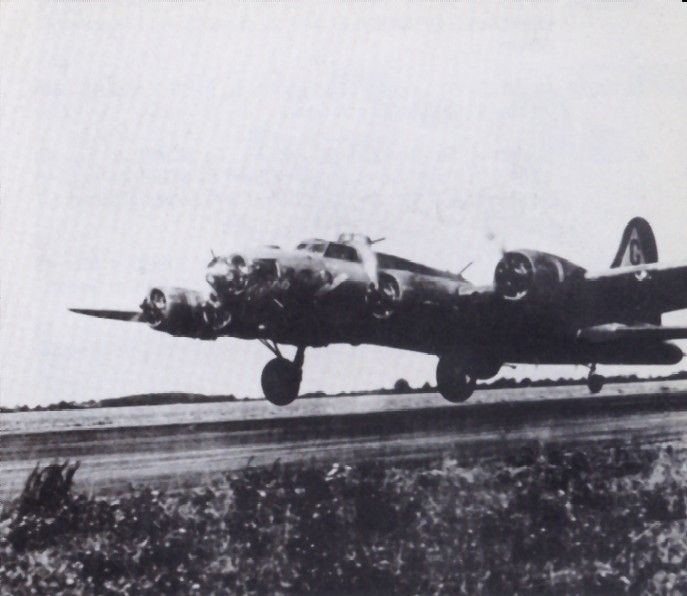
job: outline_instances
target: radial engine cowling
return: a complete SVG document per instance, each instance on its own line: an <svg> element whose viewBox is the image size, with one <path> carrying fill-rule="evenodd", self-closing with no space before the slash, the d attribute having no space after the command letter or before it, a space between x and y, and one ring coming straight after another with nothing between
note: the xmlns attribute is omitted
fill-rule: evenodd
<svg viewBox="0 0 687 596"><path fill-rule="evenodd" d="M379 320L385 320L391 317L397 309L404 295L404 291L407 287L407 281L401 276L384 272L379 275L378 287L371 289L368 298L370 304L373 317Z"/></svg>
<svg viewBox="0 0 687 596"><path fill-rule="evenodd" d="M586 270L560 257L551 254L527 250L506 252L497 265L494 277L494 285L496 293L507 300L520 300L533 297L544 298L551 298L560 290L564 283L583 277Z"/></svg>
<svg viewBox="0 0 687 596"><path fill-rule="evenodd" d="M165 287L153 287L140 306L145 321L154 329L178 336L193 337L203 337L207 335L208 325L203 316L206 300L201 292L181 288Z"/></svg>

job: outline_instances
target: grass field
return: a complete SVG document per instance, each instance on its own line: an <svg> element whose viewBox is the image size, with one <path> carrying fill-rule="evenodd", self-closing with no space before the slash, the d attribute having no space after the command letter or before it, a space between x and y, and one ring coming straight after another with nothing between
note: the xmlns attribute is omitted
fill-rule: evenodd
<svg viewBox="0 0 687 596"><path fill-rule="evenodd" d="M250 419L258 419L353 413L446 406L447 402L436 393L421 393L400 395L383 395L377 394L297 400L286 408L274 406L265 400L252 400L236 402L115 407L74 410L6 413L0 415L0 433L22 433L87 428L126 427ZM588 397L593 400L585 386L562 386L519 389L500 389L476 392L468 403L491 403L505 401L524 401L573 397ZM655 381L627 384L608 385L603 391L604 395L622 394L661 393L671 391L687 391L687 381Z"/></svg>
<svg viewBox="0 0 687 596"><path fill-rule="evenodd" d="M0 529L0 585L5 593L101 593L124 594L166 593L289 594L562 594L687 593L687 455L667 445L646 447L618 443L575 449L533 444L518 451L483 460L465 461L450 453L439 459L408 465L372 463L352 466L305 464L293 467L250 469L230 474L201 489L166 494L146 489L121 498L70 496L51 510L38 507L20 513L13 506L5 510Z"/></svg>

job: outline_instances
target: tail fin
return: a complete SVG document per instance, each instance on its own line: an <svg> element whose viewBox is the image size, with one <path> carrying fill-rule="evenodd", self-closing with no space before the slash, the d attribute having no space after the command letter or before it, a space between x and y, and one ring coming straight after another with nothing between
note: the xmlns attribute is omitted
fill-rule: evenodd
<svg viewBox="0 0 687 596"><path fill-rule="evenodd" d="M636 217L631 220L627 225L624 231L619 249L613 262L611 268L627 266L634 266L649 263L654 263L658 261L658 254L656 242L654 234L650 225L644 218Z"/></svg>

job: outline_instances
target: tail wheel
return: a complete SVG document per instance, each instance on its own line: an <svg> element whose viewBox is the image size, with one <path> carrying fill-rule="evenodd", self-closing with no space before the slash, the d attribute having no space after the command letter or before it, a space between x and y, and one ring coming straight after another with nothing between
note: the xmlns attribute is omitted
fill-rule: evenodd
<svg viewBox="0 0 687 596"><path fill-rule="evenodd" d="M438 362L436 374L438 391L448 401L454 403L460 403L465 401L473 394L476 384L476 378L474 374L468 370L466 359L460 355L454 354L448 354L441 357Z"/></svg>
<svg viewBox="0 0 687 596"><path fill-rule="evenodd" d="M268 362L262 371L261 380L262 389L267 400L278 406L285 406L293 402L298 396L302 373L300 368L295 364L284 358L278 357Z"/></svg>
<svg viewBox="0 0 687 596"><path fill-rule="evenodd" d="M476 378L483 380L489 379L496 376L502 368L503 364L498 358L491 356L484 355L482 358L473 358L473 371Z"/></svg>

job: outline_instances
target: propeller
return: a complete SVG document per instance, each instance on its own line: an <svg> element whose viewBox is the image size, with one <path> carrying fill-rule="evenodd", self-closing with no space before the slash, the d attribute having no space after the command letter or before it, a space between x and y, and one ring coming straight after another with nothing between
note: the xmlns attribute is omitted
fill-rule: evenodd
<svg viewBox="0 0 687 596"><path fill-rule="evenodd" d="M497 266L494 279L497 291L505 298L509 300L518 300L524 297L530 290L534 273L532 265L529 258L525 255L518 252L511 252L505 254Z"/></svg>
<svg viewBox="0 0 687 596"><path fill-rule="evenodd" d="M470 261L459 271L457 275L460 276L462 276L474 263L474 261Z"/></svg>
<svg viewBox="0 0 687 596"><path fill-rule="evenodd" d="M364 271L368 275L373 289L378 290L379 286L379 267L377 254L372 250L372 246L386 239L382 237L373 240L366 236L358 234L341 234L339 238L340 242L348 244L354 247L360 256Z"/></svg>
<svg viewBox="0 0 687 596"><path fill-rule="evenodd" d="M374 289L379 289L379 267L377 254L372 249L370 244L361 244L362 245L356 247L361 258L364 271L370 279L371 284Z"/></svg>
<svg viewBox="0 0 687 596"><path fill-rule="evenodd" d="M144 320L154 327L158 327L162 324L164 317L164 312L167 306L167 299L164 292L156 287L150 290L149 294L140 305Z"/></svg>
<svg viewBox="0 0 687 596"><path fill-rule="evenodd" d="M233 319L233 314L231 310L227 308L218 300L216 295L213 293L210 298L203 307L202 313L203 319L207 325L217 332L221 331L230 325Z"/></svg>
<svg viewBox="0 0 687 596"><path fill-rule="evenodd" d="M337 275L333 277L328 278L325 282L315 293L315 297L319 298L328 294L335 290L349 278L347 274L342 272Z"/></svg>
<svg viewBox="0 0 687 596"><path fill-rule="evenodd" d="M497 264L494 276L494 282L496 291L504 298L508 300L518 300L528 293L531 274L531 265L528 260L523 261L522 256L517 253L509 253L505 241L501 238L491 229L487 229L486 234L486 239L491 243L498 244L498 248L501 258Z"/></svg>
<svg viewBox="0 0 687 596"><path fill-rule="evenodd" d="M366 236L351 235L343 239L349 244L355 247L360 257L363 269L370 279L368 297L373 316L381 321L387 319L394 313L400 297L400 289L396 281L390 276L380 276L378 254L371 248L376 244L384 240L384 236L373 240Z"/></svg>

